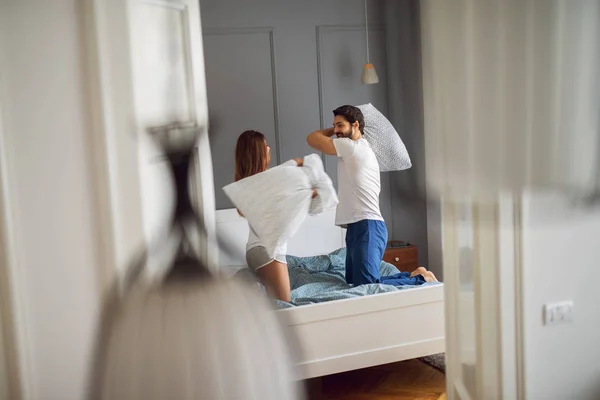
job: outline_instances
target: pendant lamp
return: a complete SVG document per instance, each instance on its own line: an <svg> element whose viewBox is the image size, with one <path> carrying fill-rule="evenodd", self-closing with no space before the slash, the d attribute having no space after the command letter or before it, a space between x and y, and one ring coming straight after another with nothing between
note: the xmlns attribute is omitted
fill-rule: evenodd
<svg viewBox="0 0 600 400"><path fill-rule="evenodd" d="M361 76L361 84L375 84L379 82L379 79L374 66L370 61L369 46L368 23L368 11L367 0L365 0L365 24L366 42L367 62L364 66Z"/></svg>

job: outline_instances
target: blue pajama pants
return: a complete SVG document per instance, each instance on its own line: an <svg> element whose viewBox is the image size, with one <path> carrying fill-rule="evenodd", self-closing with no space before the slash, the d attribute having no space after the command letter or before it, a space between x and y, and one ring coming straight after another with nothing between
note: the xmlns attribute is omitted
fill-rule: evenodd
<svg viewBox="0 0 600 400"><path fill-rule="evenodd" d="M380 277L380 268L383 256L387 243L388 236L385 222L378 220L362 220L354 223L348 224L346 235L346 245L347 249L346 260L346 282L356 286L364 284L379 283L396 286L413 285L419 285L426 282L421 274L414 277L410 277L410 272L402 272L393 275Z"/></svg>

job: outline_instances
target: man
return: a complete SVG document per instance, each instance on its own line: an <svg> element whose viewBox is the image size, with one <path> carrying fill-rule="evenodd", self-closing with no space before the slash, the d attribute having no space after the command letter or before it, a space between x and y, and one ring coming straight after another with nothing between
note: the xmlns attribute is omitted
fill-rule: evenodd
<svg viewBox="0 0 600 400"><path fill-rule="evenodd" d="M425 281L435 281L433 274L421 267L409 274L405 273L387 277L380 277L380 266L387 243L388 236L385 222L380 211L379 196L381 190L379 164L369 143L363 138L364 118L360 109L350 105L344 105L334 110L334 123L332 128L316 131L307 136L307 143L313 148L326 154L338 157L338 193L339 201L336 212L335 224L347 229L346 236L346 283L357 285L373 283L383 283L396 285L419 284Z"/></svg>

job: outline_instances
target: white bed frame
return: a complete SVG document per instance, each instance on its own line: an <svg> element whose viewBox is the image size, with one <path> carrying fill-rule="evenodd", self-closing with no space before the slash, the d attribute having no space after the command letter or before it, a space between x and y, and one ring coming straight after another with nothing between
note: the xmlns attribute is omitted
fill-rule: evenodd
<svg viewBox="0 0 600 400"><path fill-rule="evenodd" d="M276 312L286 313L302 344L301 378L305 379L445 352L444 325L444 285L437 285L413 289L285 309ZM320 215L309 217L295 236L288 244L288 253L297 256L307 256L324 254L344 246L345 230L334 225L335 210L329 210ZM224 270L234 271L245 266L245 246L248 235L247 222L237 214L235 209L217 210L216 222L218 235L229 240L235 254L219 254L219 263Z"/></svg>

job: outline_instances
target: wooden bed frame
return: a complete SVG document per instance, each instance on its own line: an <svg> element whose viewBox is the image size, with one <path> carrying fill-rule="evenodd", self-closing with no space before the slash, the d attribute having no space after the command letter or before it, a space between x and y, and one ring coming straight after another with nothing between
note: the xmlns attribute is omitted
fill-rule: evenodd
<svg viewBox="0 0 600 400"><path fill-rule="evenodd" d="M289 318L290 324L302 342L301 378L305 379L445 352L444 323L444 288L441 284L394 292L278 310ZM345 231L334 225L335 210L328 210L321 215L309 217L295 236L288 244L289 255L308 256L324 254L344 246ZM245 246L248 235L247 222L237 214L235 209L217 210L216 225L218 235L228 241L234 251L233 254L219 254L219 264L223 269L232 271L245 267Z"/></svg>

